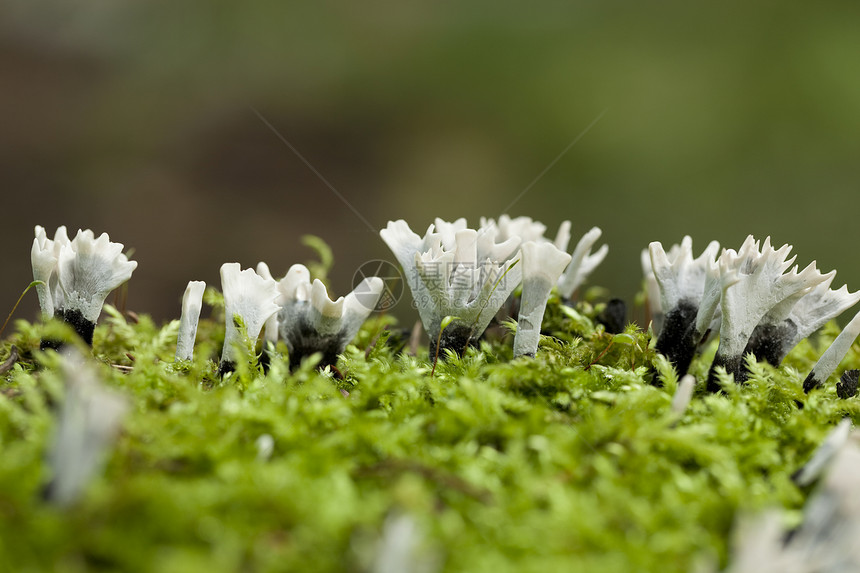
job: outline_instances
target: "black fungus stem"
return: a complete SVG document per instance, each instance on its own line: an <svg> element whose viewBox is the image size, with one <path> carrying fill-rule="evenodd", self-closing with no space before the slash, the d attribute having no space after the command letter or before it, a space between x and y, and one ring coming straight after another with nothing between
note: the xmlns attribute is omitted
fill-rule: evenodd
<svg viewBox="0 0 860 573"><path fill-rule="evenodd" d="M855 369L844 372L836 386L837 395L842 399L847 399L857 395L858 393L858 386L860 386L860 370Z"/></svg>
<svg viewBox="0 0 860 573"><path fill-rule="evenodd" d="M665 315L664 322L655 347L658 352L666 357L674 366L679 376L684 376L688 371L695 354L699 341L696 335L695 323L698 310L696 306L689 302L682 301Z"/></svg>
<svg viewBox="0 0 860 573"><path fill-rule="evenodd" d="M219 364L218 375L222 378L228 374L235 371L235 362L231 361L223 361Z"/></svg>
<svg viewBox="0 0 860 573"><path fill-rule="evenodd" d="M792 320L786 320L776 324L760 324L754 330L743 354L753 353L757 360L764 361L777 368L790 350L789 344L797 332L797 327Z"/></svg>
<svg viewBox="0 0 860 573"><path fill-rule="evenodd" d="M803 383L803 387L804 393L809 393L814 389L823 386L823 381L818 380L815 376L815 373L813 369L806 378Z"/></svg>
<svg viewBox="0 0 860 573"><path fill-rule="evenodd" d="M464 324L455 322L451 324L443 330L437 340L430 339L429 355L439 357L440 356L444 359L445 355L441 351L446 349L451 350L459 356L463 355L471 340L473 331L472 328Z"/></svg>
<svg viewBox="0 0 860 573"><path fill-rule="evenodd" d="M707 390L712 393L718 393L722 389L717 379L716 372L716 368L720 366L724 367L727 373L734 375L735 382L741 383L747 380L748 376L745 368L743 355L732 357L724 357L718 353L715 357L709 372L707 382Z"/></svg>
<svg viewBox="0 0 860 573"><path fill-rule="evenodd" d="M95 323L92 322L85 318L79 310L65 310L63 314L63 320L72 327L75 331L84 341L88 346L92 346Z"/></svg>

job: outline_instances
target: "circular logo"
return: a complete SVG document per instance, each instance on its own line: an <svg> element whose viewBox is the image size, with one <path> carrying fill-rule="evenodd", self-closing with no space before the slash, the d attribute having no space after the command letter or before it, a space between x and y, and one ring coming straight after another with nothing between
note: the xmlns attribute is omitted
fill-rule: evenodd
<svg viewBox="0 0 860 573"><path fill-rule="evenodd" d="M352 281L354 293L361 304L367 308L374 308L378 311L384 311L393 307L399 300L403 293L404 285L402 274L397 266L385 260L371 260L361 265L355 273ZM382 293L377 302L375 293L370 290L364 280L373 277L377 277L383 280L383 288Z"/></svg>

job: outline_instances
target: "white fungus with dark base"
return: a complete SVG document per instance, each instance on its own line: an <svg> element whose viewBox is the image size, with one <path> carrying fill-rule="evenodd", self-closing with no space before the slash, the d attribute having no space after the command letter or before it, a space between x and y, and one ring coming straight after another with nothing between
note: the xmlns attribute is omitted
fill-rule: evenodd
<svg viewBox="0 0 860 573"><path fill-rule="evenodd" d="M719 271L715 261L720 244L712 241L699 257L693 259L692 239L685 235L680 246L675 246L667 253L660 242L652 242L649 246L651 268L660 293L660 307L663 313L662 324L657 339L656 350L668 358L681 376L686 373L698 347L709 328L719 302Z"/></svg>
<svg viewBox="0 0 860 573"><path fill-rule="evenodd" d="M128 260L122 252L123 244L111 242L106 232L96 238L91 230L79 230L74 239L69 242L63 227L58 230L53 241L47 240L43 228L36 226L36 237L31 254L35 277L46 282L48 288L38 287L43 315L60 318L70 325L88 345L92 344L93 332L105 301L109 293L128 280L137 266L137 262ZM45 346L56 347L55 343L48 342ZM51 272L51 263L56 264Z"/></svg>
<svg viewBox="0 0 860 573"><path fill-rule="evenodd" d="M498 232L494 224L476 230L465 228L465 219L451 224L437 220L422 238L411 231L405 221L390 222L380 233L402 267L424 327L430 340L430 356L436 355L437 340L440 350L448 349L461 355L470 343L482 334L493 317L521 280L521 269L512 256L520 244L519 238L513 237L501 242L497 241ZM451 317L451 323L442 332L442 320Z"/></svg>
<svg viewBox="0 0 860 573"><path fill-rule="evenodd" d="M810 291L804 293L795 301L791 301L791 308L786 314L784 307L767 315L754 331L746 351L751 352L760 360L764 360L777 367L793 348L803 340L807 338L829 321L837 317L860 300L860 291L851 294L844 284L839 290L829 289L835 276L835 270L825 275L827 279Z"/></svg>
<svg viewBox="0 0 860 573"><path fill-rule="evenodd" d="M320 368L335 365L338 357L358 332L365 321L374 310L384 289L383 279L376 277L365 278L350 294L333 301L329 298L325 285L317 279L311 283L309 270L303 265L296 265L291 267L284 278L278 284L279 298L282 308L278 316L279 332L289 351L290 368L296 369L303 359L317 353L321 354Z"/></svg>
<svg viewBox="0 0 860 573"><path fill-rule="evenodd" d="M719 259L721 286L720 304L722 320L720 328L720 342L708 377L708 389L713 392L720 391L716 376L716 367L723 367L738 382L744 381L747 375L744 364L744 353L756 327L769 312L782 302L802 292L807 292L826 280L828 276L819 273L813 262L800 272L797 266L791 268L795 258L788 259L791 246L785 245L778 249L772 248L769 236L759 249L759 242L749 235L739 251L724 250Z"/></svg>
<svg viewBox="0 0 860 573"><path fill-rule="evenodd" d="M846 308L841 305L850 301L853 296L839 297L839 291L830 291L829 286L832 282L836 272L832 271L823 275L824 281L813 289L799 291L778 304L766 314L751 335L745 353L752 353L758 360L762 360L774 366L779 366L783 359L799 340L798 335L802 326L806 334L812 334L806 330L817 324L812 331L834 316L824 317L832 312L837 314Z"/></svg>

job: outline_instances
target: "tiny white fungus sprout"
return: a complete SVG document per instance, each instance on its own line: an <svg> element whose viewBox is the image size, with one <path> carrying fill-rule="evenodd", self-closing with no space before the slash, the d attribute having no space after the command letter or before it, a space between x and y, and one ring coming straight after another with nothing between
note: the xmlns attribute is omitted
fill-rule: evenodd
<svg viewBox="0 0 860 573"><path fill-rule="evenodd" d="M36 225L34 242L31 251L31 257L34 279L44 282L36 287L42 313L45 318L55 317L60 318L71 325L87 344L92 344L93 331L105 301L110 292L128 280L137 266L137 262L128 260L122 252L123 244L112 242L106 232L96 238L91 230L79 230L73 240L68 239L65 227L58 227L53 240L48 239L44 228ZM43 340L43 347L53 347L54 343Z"/></svg>
<svg viewBox="0 0 860 573"><path fill-rule="evenodd" d="M257 453L257 459L260 461L266 461L270 459L274 451L275 441L271 434L266 433L260 435L255 442Z"/></svg>
<svg viewBox="0 0 860 573"><path fill-rule="evenodd" d="M388 516L384 521L383 530L377 544L376 550L372 565L369 569L372 573L432 573L440 569L438 557L431 548L426 546L425 534L412 516L398 512Z"/></svg>
<svg viewBox="0 0 860 573"><path fill-rule="evenodd" d="M435 353L436 340L441 337L441 347L451 349L461 355L471 339L481 335L497 311L521 281L521 267L512 259L499 264L489 258L482 260L478 259L477 246L478 232L467 228L457 233L454 249L448 252L434 247L424 253L415 253L415 266L419 279L425 286L428 296L426 303L430 311L430 320L424 324L431 341L431 355ZM442 333L441 322L445 316L458 317Z"/></svg>
<svg viewBox="0 0 860 573"><path fill-rule="evenodd" d="M521 249L522 283L522 295L518 318L518 324L513 346L513 356L534 356L537 351L543 317L550 294L559 277L571 260L571 256L557 247L553 243L528 241L524 243Z"/></svg>
<svg viewBox="0 0 860 573"><path fill-rule="evenodd" d="M693 393L695 388L696 382L695 378L691 375L687 374L679 382L671 403L671 411L676 415L680 416L685 412L691 401Z"/></svg>
<svg viewBox="0 0 860 573"><path fill-rule="evenodd" d="M206 285L204 281L190 281L187 286L182 299L181 312L175 357L177 361L193 360L194 348L202 305L202 300Z"/></svg>

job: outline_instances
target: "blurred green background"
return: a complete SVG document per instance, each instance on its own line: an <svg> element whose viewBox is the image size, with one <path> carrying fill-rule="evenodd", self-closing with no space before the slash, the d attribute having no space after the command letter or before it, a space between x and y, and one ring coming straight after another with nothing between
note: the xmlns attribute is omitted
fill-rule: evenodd
<svg viewBox="0 0 860 573"><path fill-rule="evenodd" d="M855 229L860 211L860 2L801 3L571 2L494 3L272 2L69 0L61 2L5 1L0 8L0 179L4 257L0 308L9 309L30 280L29 255L34 225L89 227L133 248L140 264L130 284L128 308L164 319L177 316L186 280L200 279L217 284L220 263L266 261L278 272L314 256L298 239L309 232L325 238L336 252L332 284L338 295L348 290L356 267L372 258L391 258L383 242L259 119L257 111L376 229L400 217L422 232L433 218L499 216L524 189L528 189L508 212L542 219L553 233L562 220L571 219L576 238L593 225L601 226L611 253L591 281L630 301L640 284L639 252L653 239L671 243L690 233L698 252L711 238L736 248L749 232L793 244L803 266L815 258L823 270L839 269L835 284L860 289ZM599 116L600 120L535 183L535 179ZM37 303L33 294L18 316L36 317Z"/></svg>

